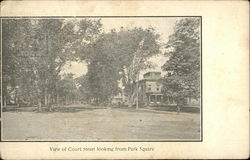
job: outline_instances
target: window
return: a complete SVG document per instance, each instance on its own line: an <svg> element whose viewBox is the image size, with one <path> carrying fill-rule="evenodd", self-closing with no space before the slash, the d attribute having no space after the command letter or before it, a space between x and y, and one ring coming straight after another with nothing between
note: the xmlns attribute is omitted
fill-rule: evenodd
<svg viewBox="0 0 250 160"><path fill-rule="evenodd" d="M151 91L151 85L148 85L148 90Z"/></svg>
<svg viewBox="0 0 250 160"><path fill-rule="evenodd" d="M156 90L159 91L159 86L158 84Z"/></svg>

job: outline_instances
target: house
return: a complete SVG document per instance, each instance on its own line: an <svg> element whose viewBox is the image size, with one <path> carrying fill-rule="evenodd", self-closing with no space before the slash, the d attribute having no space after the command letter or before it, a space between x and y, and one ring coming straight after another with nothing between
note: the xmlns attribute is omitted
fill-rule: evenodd
<svg viewBox="0 0 250 160"><path fill-rule="evenodd" d="M122 92L117 94L117 95L112 98L112 102L110 102L114 105L128 105L128 96L125 95L124 91L122 91Z"/></svg>
<svg viewBox="0 0 250 160"><path fill-rule="evenodd" d="M161 72L148 72L143 75L143 79L139 80L139 81L134 83L133 92L132 96L133 100L132 104L135 105L138 99L139 106L143 106L166 105L171 105L175 106L176 102L172 96L164 94L162 90L163 90L163 88ZM121 105L128 105L129 103L128 96L124 94L123 90L122 92L112 98L112 104ZM190 97L187 97L186 100L187 105L195 105L199 104L199 101L194 99ZM138 92L137 91L137 86L138 88ZM138 94L138 98L137 99L137 94Z"/></svg>
<svg viewBox="0 0 250 160"><path fill-rule="evenodd" d="M162 75L161 77L161 72L148 72L143 75L143 79L138 81L138 99L139 105L143 106L154 105L164 104L167 105L176 105L176 103L173 97L165 94L164 95L162 91L163 89L163 84L161 83ZM186 97L185 100L187 105L198 105L200 104L199 100L189 97ZM135 92L137 91L135 88Z"/></svg>
<svg viewBox="0 0 250 160"><path fill-rule="evenodd" d="M164 95L162 92L162 89L163 85L160 81L161 77L162 79L161 72L148 72L143 75L143 79L139 81L138 82L139 96L138 100L140 105L145 105L164 104L175 104L173 98L165 96Z"/></svg>

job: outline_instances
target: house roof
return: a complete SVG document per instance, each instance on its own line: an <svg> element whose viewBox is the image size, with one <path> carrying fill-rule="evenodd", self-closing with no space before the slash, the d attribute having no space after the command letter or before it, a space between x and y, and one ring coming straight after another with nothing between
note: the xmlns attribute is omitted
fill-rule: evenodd
<svg viewBox="0 0 250 160"><path fill-rule="evenodd" d="M160 82L160 79L143 79L139 80L139 84L141 82L151 81L156 82Z"/></svg>
<svg viewBox="0 0 250 160"><path fill-rule="evenodd" d="M144 74L143 73L143 77L145 75L151 74L149 73L154 73L161 74L161 72L153 71L155 72L148 72Z"/></svg>

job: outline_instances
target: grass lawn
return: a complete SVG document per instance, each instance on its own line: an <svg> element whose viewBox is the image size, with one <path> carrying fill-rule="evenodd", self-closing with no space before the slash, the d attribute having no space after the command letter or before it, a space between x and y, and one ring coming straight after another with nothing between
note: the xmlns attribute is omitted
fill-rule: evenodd
<svg viewBox="0 0 250 160"><path fill-rule="evenodd" d="M138 110L125 108L126 109L118 108L85 108L83 106L73 111L69 110L64 111L64 110L49 113L47 112L26 112L22 111L16 112L2 112L3 119L2 126L2 139L5 140L39 140L37 141L50 140L58 141L67 140L79 141L102 140L168 140L178 140L185 139L200 140L200 115L196 113L184 113L178 114L174 112L157 113L155 112Z"/></svg>

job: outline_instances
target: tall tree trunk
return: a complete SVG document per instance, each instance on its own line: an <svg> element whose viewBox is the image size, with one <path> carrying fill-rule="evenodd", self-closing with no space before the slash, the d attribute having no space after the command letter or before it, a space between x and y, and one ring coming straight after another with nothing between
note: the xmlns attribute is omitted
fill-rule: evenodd
<svg viewBox="0 0 250 160"><path fill-rule="evenodd" d="M48 96L47 87L45 88L44 97L44 102L45 106L48 106Z"/></svg>
<svg viewBox="0 0 250 160"><path fill-rule="evenodd" d="M52 97L51 94L48 94L48 108L50 112L53 111Z"/></svg>
<svg viewBox="0 0 250 160"><path fill-rule="evenodd" d="M56 94L56 103L58 107L59 105L59 96L60 95Z"/></svg>
<svg viewBox="0 0 250 160"><path fill-rule="evenodd" d="M128 78L128 82L130 86L130 94L129 94L129 107L132 107L133 106L133 102L134 102L134 82L131 81L131 79L130 78ZM132 83L131 82L132 82Z"/></svg>
<svg viewBox="0 0 250 160"><path fill-rule="evenodd" d="M38 111L41 111L42 109L42 103L40 98L38 98Z"/></svg>
<svg viewBox="0 0 250 160"><path fill-rule="evenodd" d="M3 91L3 107L6 107L7 105L7 93L8 95L7 87L5 84L3 87L2 93Z"/></svg>
<svg viewBox="0 0 250 160"><path fill-rule="evenodd" d="M7 96L5 95L3 100L4 104L3 106L6 107L7 105Z"/></svg>
<svg viewBox="0 0 250 160"><path fill-rule="evenodd" d="M68 96L66 94L65 102L66 100L66 105L68 105Z"/></svg>

